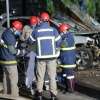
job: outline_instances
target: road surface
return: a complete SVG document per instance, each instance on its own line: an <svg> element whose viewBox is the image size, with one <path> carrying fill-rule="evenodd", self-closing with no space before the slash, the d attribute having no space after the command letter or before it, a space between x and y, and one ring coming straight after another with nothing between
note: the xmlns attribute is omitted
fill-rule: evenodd
<svg viewBox="0 0 100 100"><path fill-rule="evenodd" d="M92 97L89 96L85 94L80 93L76 91L74 91L76 92L72 94L70 93L63 93L63 91L59 91L57 96L59 99L60 100L100 100L100 99L99 99ZM44 92L44 98L45 96L46 100L49 100L50 97L50 93L48 92ZM29 98L26 98L21 96L16 100L33 100ZM2 90L2 84L0 84L0 90ZM8 99L4 99L0 98L0 100L6 100Z"/></svg>

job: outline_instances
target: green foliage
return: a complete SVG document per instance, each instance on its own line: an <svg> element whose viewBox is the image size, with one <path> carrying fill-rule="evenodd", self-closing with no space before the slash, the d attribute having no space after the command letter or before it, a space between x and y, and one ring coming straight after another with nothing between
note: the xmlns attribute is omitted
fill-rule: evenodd
<svg viewBox="0 0 100 100"><path fill-rule="evenodd" d="M90 14L88 15L92 15L90 16L97 18L100 22L100 0L84 0L85 3L87 8L87 12ZM79 0L60 0L66 5L77 4L78 5L79 4Z"/></svg>
<svg viewBox="0 0 100 100"><path fill-rule="evenodd" d="M96 6L94 0L86 0L87 2L87 10L90 15L94 17L95 16Z"/></svg>
<svg viewBox="0 0 100 100"><path fill-rule="evenodd" d="M61 0L65 5L78 4L79 0Z"/></svg>
<svg viewBox="0 0 100 100"><path fill-rule="evenodd" d="M96 0L96 16L98 21L100 22L100 0Z"/></svg>
<svg viewBox="0 0 100 100"><path fill-rule="evenodd" d="M91 16L95 16L96 7L95 2L94 0L84 0L85 3L87 8L87 11ZM74 4L79 5L79 0L61 0L65 5L69 5ZM99 1L100 4L100 0L96 0Z"/></svg>
<svg viewBox="0 0 100 100"><path fill-rule="evenodd" d="M61 0L66 6L68 4L69 5L73 2L70 0Z"/></svg>
<svg viewBox="0 0 100 100"><path fill-rule="evenodd" d="M47 10L50 14L54 14L55 10L53 3L53 1L51 0L47 0Z"/></svg>

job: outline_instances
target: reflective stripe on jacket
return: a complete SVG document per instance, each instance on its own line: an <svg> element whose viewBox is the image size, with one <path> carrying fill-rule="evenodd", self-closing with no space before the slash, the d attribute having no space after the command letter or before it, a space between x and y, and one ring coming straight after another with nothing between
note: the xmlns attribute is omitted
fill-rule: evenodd
<svg viewBox="0 0 100 100"><path fill-rule="evenodd" d="M74 45L73 47L61 48L62 52L63 51L75 50L76 48Z"/></svg>
<svg viewBox="0 0 100 100"><path fill-rule="evenodd" d="M17 61L0 61L0 64L9 65L13 64L17 64Z"/></svg>
<svg viewBox="0 0 100 100"><path fill-rule="evenodd" d="M61 40L61 37L56 29L51 27L47 22L43 22L45 23L41 23L38 28L34 31L33 31L32 35L35 40L36 40L37 48L37 58L43 59L46 58L54 58L58 57L60 52L55 48L58 48L58 46Z"/></svg>
<svg viewBox="0 0 100 100"><path fill-rule="evenodd" d="M71 65L60 65L60 67L67 68L75 68L76 66L76 64L71 64L73 65L69 64Z"/></svg>

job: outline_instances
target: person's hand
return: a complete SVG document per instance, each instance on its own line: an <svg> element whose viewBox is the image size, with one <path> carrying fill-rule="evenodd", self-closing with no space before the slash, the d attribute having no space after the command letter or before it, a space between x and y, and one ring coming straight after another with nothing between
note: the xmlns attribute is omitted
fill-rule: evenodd
<svg viewBox="0 0 100 100"><path fill-rule="evenodd" d="M4 42L1 38L0 40L0 45L3 45L4 43Z"/></svg>
<svg viewBox="0 0 100 100"><path fill-rule="evenodd" d="M19 56L24 56L26 54L26 50L25 49L19 50L18 48L17 53L16 55Z"/></svg>
<svg viewBox="0 0 100 100"><path fill-rule="evenodd" d="M26 53L26 50L24 49L22 50L21 51L21 55L23 55L23 57Z"/></svg>

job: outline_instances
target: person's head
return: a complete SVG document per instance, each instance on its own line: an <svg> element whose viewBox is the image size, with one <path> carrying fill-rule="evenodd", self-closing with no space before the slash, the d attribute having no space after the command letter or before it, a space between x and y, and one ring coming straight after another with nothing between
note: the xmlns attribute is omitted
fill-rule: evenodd
<svg viewBox="0 0 100 100"><path fill-rule="evenodd" d="M38 18L35 16L31 16L30 19L30 25L32 26L36 26L37 23L38 25Z"/></svg>
<svg viewBox="0 0 100 100"><path fill-rule="evenodd" d="M20 36L21 33L23 28L23 25L21 21L16 20L12 22L12 26L11 26L13 30L15 35L18 36Z"/></svg>
<svg viewBox="0 0 100 100"><path fill-rule="evenodd" d="M43 12L41 13L40 14L40 20L43 21L47 21L48 22L50 18L49 14L47 12Z"/></svg>
<svg viewBox="0 0 100 100"><path fill-rule="evenodd" d="M59 25L59 31L62 33L66 33L71 27L69 24L63 23Z"/></svg>
<svg viewBox="0 0 100 100"><path fill-rule="evenodd" d="M23 28L22 34L20 35L20 39L21 41L25 41L29 38L32 33L33 30L32 29L29 25L25 25Z"/></svg>

